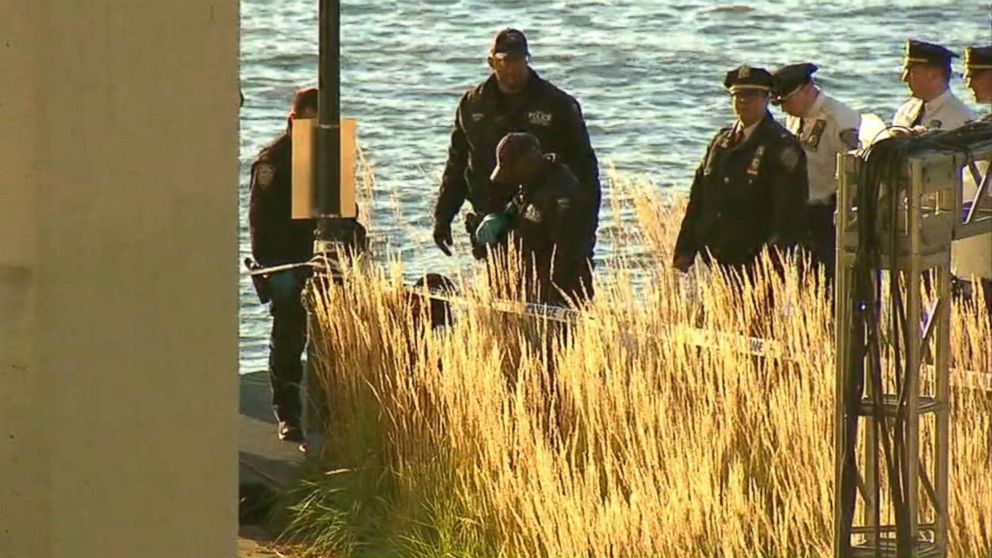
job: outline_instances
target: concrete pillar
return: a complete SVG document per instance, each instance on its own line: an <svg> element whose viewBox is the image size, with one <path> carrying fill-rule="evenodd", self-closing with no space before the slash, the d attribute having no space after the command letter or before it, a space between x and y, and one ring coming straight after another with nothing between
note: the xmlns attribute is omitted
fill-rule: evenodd
<svg viewBox="0 0 992 558"><path fill-rule="evenodd" d="M0 227L0 555L4 558L155 558L235 556L236 531L238 75L238 0L173 0L154 2L115 0L0 0Z"/></svg>

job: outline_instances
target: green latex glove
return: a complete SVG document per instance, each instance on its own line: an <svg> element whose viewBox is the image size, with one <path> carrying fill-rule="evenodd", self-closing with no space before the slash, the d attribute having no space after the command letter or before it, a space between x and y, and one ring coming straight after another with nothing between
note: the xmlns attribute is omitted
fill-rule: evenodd
<svg viewBox="0 0 992 558"><path fill-rule="evenodd" d="M273 301L284 302L295 297L299 297L301 284L294 270L273 273L268 279L269 287Z"/></svg>
<svg viewBox="0 0 992 558"><path fill-rule="evenodd" d="M510 221L507 215L503 213L494 213L486 216L480 223L475 232L475 238L478 243L489 246L496 245L504 238L510 227Z"/></svg>

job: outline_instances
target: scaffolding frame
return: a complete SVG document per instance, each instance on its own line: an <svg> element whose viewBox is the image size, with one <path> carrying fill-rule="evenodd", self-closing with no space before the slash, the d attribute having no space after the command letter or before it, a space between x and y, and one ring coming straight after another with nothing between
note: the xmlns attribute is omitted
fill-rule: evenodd
<svg viewBox="0 0 992 558"><path fill-rule="evenodd" d="M883 270L901 275L906 291L899 308L889 299L887 312L904 312L906 332L892 331L891 322L883 319L879 329L891 339L898 335L904 343L905 376L902 384L903 400L893 388L892 369L883 366L883 390L874 394L868 366L856 366L854 319L858 306L853 285L855 256L859 246L858 230L857 189L865 162L857 152L838 155L836 307L835 501L834 550L835 558L888 557L946 557L948 534L948 506L951 277L951 247L952 241L992 232L992 200L990 193L992 139L975 146L967 154L929 149L910 156L904 166L901 208L894 221L896 240L895 266L889 266L891 253L886 246L882 253ZM907 419L900 438L906 450L897 472L903 483L908 530L913 546L909 553L897 553L896 524L877 524L879 509L893 510L892 494L886 494L877 473L880 456L878 431L894 439L894 418L901 411ZM847 479L856 504L860 505L860 522L854 506L850 532L844 523L844 481L850 423L847 418L857 416L854 476ZM853 406L845 402L845 393L860 371L865 392ZM933 439L931 448L921 448L921 420L933 420ZM933 304L924 310L921 292L927 273L932 273ZM965 172L978 186L974 195L964 200L962 190ZM928 459L921 459L921 449L929 449ZM984 174L979 165L983 160L987 166Z"/></svg>

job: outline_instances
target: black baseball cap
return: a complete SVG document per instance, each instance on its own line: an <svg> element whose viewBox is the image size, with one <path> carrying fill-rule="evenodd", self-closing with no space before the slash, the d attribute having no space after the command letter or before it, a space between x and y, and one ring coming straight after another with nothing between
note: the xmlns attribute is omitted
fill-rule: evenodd
<svg viewBox="0 0 992 558"><path fill-rule="evenodd" d="M533 153L538 155L542 154L540 142L533 134L516 132L505 135L500 141L496 149L497 164L490 177L493 183L505 182L505 168L514 164L524 156Z"/></svg>
<svg viewBox="0 0 992 558"><path fill-rule="evenodd" d="M494 38L490 53L495 56L498 55L514 55L529 56L529 51L526 37L522 31L511 28L507 28L500 31Z"/></svg>

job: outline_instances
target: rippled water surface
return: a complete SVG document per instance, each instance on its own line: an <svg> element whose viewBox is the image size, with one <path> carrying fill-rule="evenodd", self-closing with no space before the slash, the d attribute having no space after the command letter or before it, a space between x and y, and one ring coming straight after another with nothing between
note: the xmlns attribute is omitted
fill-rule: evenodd
<svg viewBox="0 0 992 558"><path fill-rule="evenodd" d="M342 104L344 115L359 119L359 141L377 171L376 234L399 248L409 271L448 270L465 260L444 259L430 242L430 216L459 94L486 77L485 55L492 35L503 26L515 26L528 33L535 69L581 101L602 166L614 165L619 172L644 174L661 188L684 189L710 136L732 118L722 82L724 72L742 63L770 67L809 59L821 67L817 77L826 89L858 110L890 118L907 93L899 79L902 48L907 37L940 42L959 52L967 45L992 42L989 4L975 0L815 1L795 0L732 3L656 0L499 1L457 0L392 1L388 0L342 1ZM317 0L242 0L241 33L242 85L246 99L241 118L241 246L242 258L248 253L247 216L248 166L258 150L282 130L294 89L317 83ZM263 370L269 323L266 309L258 305L247 279L241 281L241 372ZM958 77L952 87L961 98L973 101Z"/></svg>

